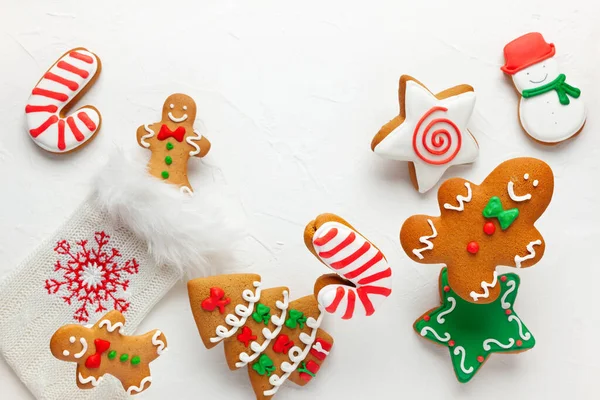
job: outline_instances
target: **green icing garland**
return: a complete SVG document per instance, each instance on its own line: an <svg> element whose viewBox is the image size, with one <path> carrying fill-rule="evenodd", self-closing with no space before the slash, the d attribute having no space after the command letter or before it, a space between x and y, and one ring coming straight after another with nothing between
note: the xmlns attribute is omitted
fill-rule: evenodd
<svg viewBox="0 0 600 400"><path fill-rule="evenodd" d="M442 301L442 305L425 314L416 321L413 326L416 332L425 338L449 348L451 360L458 380L462 383L468 382L492 353L504 353L525 351L534 347L536 340L514 311L513 307L517 294L520 281L519 276L511 273L499 276L498 281L501 287L501 293L497 300L488 304L477 304L468 302L459 297L449 286L447 268L443 268L440 274L440 290Z"/></svg>

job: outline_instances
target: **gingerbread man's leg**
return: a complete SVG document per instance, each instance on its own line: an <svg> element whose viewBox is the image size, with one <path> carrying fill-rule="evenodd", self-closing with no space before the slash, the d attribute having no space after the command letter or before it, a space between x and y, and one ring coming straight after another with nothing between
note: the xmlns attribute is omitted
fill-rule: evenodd
<svg viewBox="0 0 600 400"><path fill-rule="evenodd" d="M127 394L131 395L135 395L149 388L152 380L149 366L148 364L144 365L139 364L136 373L129 376L125 376L120 378L123 387Z"/></svg>
<svg viewBox="0 0 600 400"><path fill-rule="evenodd" d="M99 384L103 378L102 377L90 372L89 370L81 365L77 365L76 374L76 378L77 386L81 389L92 389L99 385Z"/></svg>

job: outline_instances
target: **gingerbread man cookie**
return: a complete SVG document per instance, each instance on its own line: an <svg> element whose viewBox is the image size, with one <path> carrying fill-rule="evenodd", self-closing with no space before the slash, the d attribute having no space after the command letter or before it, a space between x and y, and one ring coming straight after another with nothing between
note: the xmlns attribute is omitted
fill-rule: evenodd
<svg viewBox="0 0 600 400"><path fill-rule="evenodd" d="M499 296L501 291L496 270L497 265L521 268L531 267L542 258L545 248L544 238L534 225L550 203L554 187L553 172L545 162L532 158L516 158L500 164L480 185L458 178L449 179L440 186L438 200L441 216L414 215L406 220L400 232L400 242L407 255L416 262L428 264L446 264L448 268L448 280L450 288L465 301L482 304L494 302Z"/></svg>
<svg viewBox="0 0 600 400"><path fill-rule="evenodd" d="M139 145L150 150L152 154L148 166L149 173L160 179L180 187L183 192L191 193L192 189L187 176L187 163L190 157L203 157L209 152L211 145L209 140L194 130L194 123L196 116L196 104L192 98L184 94L173 94L167 98L163 106L161 121L153 124L147 124L139 127L137 131L137 140Z"/></svg>
<svg viewBox="0 0 600 400"><path fill-rule="evenodd" d="M307 225L304 236L307 247L319 260L337 273L317 278L313 294L291 302L288 287L263 288L260 275L251 274L227 275L196 279L187 283L191 308L203 343L209 349L223 342L228 366L231 370L246 367L257 399L262 400L272 398L288 380L302 387L314 379L333 347L333 338L320 328L325 315L330 314L346 319L371 315L379 305L391 292L391 270L382 253L372 244L341 218L332 214L322 214Z"/></svg>
<svg viewBox="0 0 600 400"><path fill-rule="evenodd" d="M551 43L547 43L542 35L536 31L524 35L508 43L504 48L505 65L501 67L502 71L511 76L517 90L521 96L519 102L519 117L521 125L528 135L540 143L550 145L557 144L578 134L583 128L586 121L586 109L579 88L567 83L566 75L560 72L559 66L555 56L555 46Z"/></svg>
<svg viewBox="0 0 600 400"><path fill-rule="evenodd" d="M431 189L439 180L450 166L474 162L478 155L479 149L476 140L466 127L473 111L476 98L473 88L468 85L460 85L445 90L437 94L433 94L421 83L407 74L400 77L399 92L400 114L382 127L372 141L371 146L372 151L385 157L401 161L408 161L412 183L419 192L424 193Z"/></svg>
<svg viewBox="0 0 600 400"><path fill-rule="evenodd" d="M43 76L38 82L32 92L25 110L29 134L35 143L44 150L54 153L67 153L77 149L90 141L100 129L101 121L101 115L96 108L90 105L83 106L69 115L65 115L69 110L91 87L98 77L101 71L101 62L97 55L84 48L75 48L65 53Z"/></svg>
<svg viewBox="0 0 600 400"><path fill-rule="evenodd" d="M92 389L100 383L104 374L110 374L120 380L126 392L130 395L139 393L150 387L152 379L148 365L166 350L167 342L165 335L159 330L154 330L143 335L133 336L127 336L122 333L125 319L119 311L111 311L91 327L73 324L64 326L58 329L51 339L50 344L50 349L55 358L65 361L77 363L76 380L78 387L82 389Z"/></svg>

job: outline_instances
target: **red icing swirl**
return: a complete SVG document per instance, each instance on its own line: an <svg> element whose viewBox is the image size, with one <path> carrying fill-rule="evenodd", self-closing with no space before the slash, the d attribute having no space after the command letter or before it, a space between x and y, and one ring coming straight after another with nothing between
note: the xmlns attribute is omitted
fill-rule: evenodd
<svg viewBox="0 0 600 400"><path fill-rule="evenodd" d="M441 112L446 113L449 109L439 106L433 107L423 115L417 124L413 134L413 148L418 157L427 163L435 165L442 165L448 163L457 156L462 144L462 135L460 130L454 122L447 118L441 117L431 119L424 129L420 129L427 119L436 112ZM457 145L452 146L455 140ZM419 146L419 141L423 146Z"/></svg>

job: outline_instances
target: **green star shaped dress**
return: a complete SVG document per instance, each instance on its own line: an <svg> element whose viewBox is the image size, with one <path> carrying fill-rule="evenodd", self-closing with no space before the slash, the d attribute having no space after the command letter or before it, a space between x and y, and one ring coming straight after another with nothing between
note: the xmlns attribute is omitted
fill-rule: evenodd
<svg viewBox="0 0 600 400"><path fill-rule="evenodd" d="M457 379L462 383L468 382L475 374L492 353L516 353L531 349L535 344L535 339L514 311L513 306L516 298L520 280L518 275L512 273L499 276L498 281L501 286L501 292L497 300L488 304L477 304L468 302L459 297L449 286L447 268L443 268L440 274L440 290L442 305L429 311L414 322L414 330L423 337L448 348Z"/></svg>

